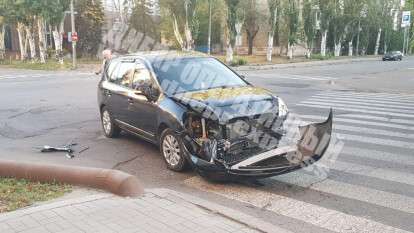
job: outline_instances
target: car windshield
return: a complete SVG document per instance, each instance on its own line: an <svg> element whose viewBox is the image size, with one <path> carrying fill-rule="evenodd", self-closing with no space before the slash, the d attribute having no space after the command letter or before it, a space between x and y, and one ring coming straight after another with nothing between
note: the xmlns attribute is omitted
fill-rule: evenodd
<svg viewBox="0 0 414 233"><path fill-rule="evenodd" d="M180 93L224 87L246 86L248 84L235 73L220 62L213 58L205 57L201 58L184 58L158 61L153 64L154 71L161 86L165 93L172 95Z"/></svg>

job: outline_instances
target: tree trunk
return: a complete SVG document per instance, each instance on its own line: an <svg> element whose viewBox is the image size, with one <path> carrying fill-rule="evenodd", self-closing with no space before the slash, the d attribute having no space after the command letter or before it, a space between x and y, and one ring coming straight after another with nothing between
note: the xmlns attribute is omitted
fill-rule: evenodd
<svg viewBox="0 0 414 233"><path fill-rule="evenodd" d="M352 40L348 42L348 56L353 56L353 45Z"/></svg>
<svg viewBox="0 0 414 233"><path fill-rule="evenodd" d="M0 26L0 60L3 60L5 57L5 43L4 38L5 32L5 28L4 24Z"/></svg>
<svg viewBox="0 0 414 233"><path fill-rule="evenodd" d="M292 45L288 44L288 54L287 54L289 59L291 59L289 60L293 59L294 45Z"/></svg>
<svg viewBox="0 0 414 233"><path fill-rule="evenodd" d="M17 23L17 30L19 43L20 55L20 60L23 61L25 60L27 56L26 49L26 42L25 29L23 24L19 23Z"/></svg>
<svg viewBox="0 0 414 233"><path fill-rule="evenodd" d="M326 55L326 48L327 36L328 30L324 30L322 34L321 45L321 52L320 52L322 57L325 57Z"/></svg>
<svg viewBox="0 0 414 233"><path fill-rule="evenodd" d="M272 58L273 48L273 42L274 38L272 34L270 33L269 32L268 40L267 55L267 61L270 62L271 62Z"/></svg>
<svg viewBox="0 0 414 233"><path fill-rule="evenodd" d="M258 31L253 32L251 33L250 31L246 30L248 42L248 55L252 55L253 53L253 51L254 39L257 34Z"/></svg>
<svg viewBox="0 0 414 233"><path fill-rule="evenodd" d="M42 63L46 63L46 44L44 32L44 23L42 18L40 16L37 20L38 28L38 34L39 52L40 62Z"/></svg>
<svg viewBox="0 0 414 233"><path fill-rule="evenodd" d="M375 48L374 55L378 55L378 52L380 44L381 35L382 31L382 28L379 28L377 36Z"/></svg>
<svg viewBox="0 0 414 233"><path fill-rule="evenodd" d="M53 36L55 47L55 51L56 59L58 60L59 64L63 64L63 59L62 38L62 34L59 32L57 27L55 25L53 32Z"/></svg>
<svg viewBox="0 0 414 233"><path fill-rule="evenodd" d="M335 43L334 48L335 52L334 50L334 56L336 57L340 56L341 50L341 43L340 41L336 43Z"/></svg>
<svg viewBox="0 0 414 233"><path fill-rule="evenodd" d="M230 42L228 42L226 53L226 61L227 63L231 63L233 60L233 50L232 46Z"/></svg>
<svg viewBox="0 0 414 233"><path fill-rule="evenodd" d="M186 49L185 48L183 39L179 31L178 26L177 20L175 15L173 13L173 28L175 37L182 50Z"/></svg>
<svg viewBox="0 0 414 233"><path fill-rule="evenodd" d="M30 52L30 58L33 62L36 57L36 56L35 39L34 39L32 31L32 27L26 26L26 35L28 40Z"/></svg>
<svg viewBox="0 0 414 233"><path fill-rule="evenodd" d="M312 49L308 47L307 49L306 47L306 55L305 53L306 58L310 59L312 54Z"/></svg>

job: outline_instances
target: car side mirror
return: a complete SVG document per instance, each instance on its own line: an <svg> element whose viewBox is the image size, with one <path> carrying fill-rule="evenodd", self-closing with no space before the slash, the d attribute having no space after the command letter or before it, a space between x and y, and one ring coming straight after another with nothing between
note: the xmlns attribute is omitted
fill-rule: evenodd
<svg viewBox="0 0 414 233"><path fill-rule="evenodd" d="M149 84L145 83L141 85L137 88L136 94L142 95L146 97L148 100L148 101L152 102L156 100L159 96L160 93L159 93L158 89L154 88L152 84Z"/></svg>

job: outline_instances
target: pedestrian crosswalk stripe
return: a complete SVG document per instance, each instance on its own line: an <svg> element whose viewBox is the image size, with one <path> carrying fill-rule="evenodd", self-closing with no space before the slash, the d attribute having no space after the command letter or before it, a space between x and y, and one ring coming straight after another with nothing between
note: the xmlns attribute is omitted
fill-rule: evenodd
<svg viewBox="0 0 414 233"><path fill-rule="evenodd" d="M371 150L362 148L357 148L347 145L342 149L341 154L341 156L353 155L354 156L364 158L379 160L384 161L384 165L388 162L396 163L398 164L405 165L405 164L414 166L414 156L406 154L405 155L400 153L390 153L382 151Z"/></svg>
<svg viewBox="0 0 414 233"><path fill-rule="evenodd" d="M381 129L371 128L360 126L353 126L345 124L341 124L335 123L333 127L336 131L343 131L362 132L365 134L381 135L394 137L407 138L413 138L414 140L414 133L406 133L387 130ZM312 123L315 121L320 121L324 119L322 117L314 116L300 116L301 120L307 120L301 123L303 125ZM349 119L343 119L345 123L346 122L353 122L351 123L361 122L358 124L365 124L364 121L360 121ZM402 129L407 130L407 126L400 125L399 128ZM342 122L342 118L338 118L334 120L336 121L334 122ZM371 125L380 126L374 122L369 122ZM389 126L390 124L386 124L378 123L380 124ZM414 131L414 127L412 127L413 129L412 130Z"/></svg>
<svg viewBox="0 0 414 233"><path fill-rule="evenodd" d="M360 109L349 107L335 107L335 110L351 111L353 112L366 113L379 115L394 116L409 118L414 118L414 114L404 114L392 112L377 111L371 110ZM331 109L333 107L329 106L322 105L304 104L300 103L295 105L300 106L301 106L313 108L327 109Z"/></svg>
<svg viewBox="0 0 414 233"><path fill-rule="evenodd" d="M254 206L274 212L278 214L302 221L331 231L343 233L377 232L390 233L409 233L406 231L358 216L355 216L331 209L320 206L273 193L234 185L230 185L210 184L196 176L185 181L186 184L207 192L212 192L228 198L248 203Z"/></svg>
<svg viewBox="0 0 414 233"><path fill-rule="evenodd" d="M388 122L393 123L405 124L410 125L414 125L414 121L412 120L408 120L396 118L390 118L375 116L369 115L351 114L343 114L340 116L345 117L353 118L366 119L380 121Z"/></svg>
<svg viewBox="0 0 414 233"><path fill-rule="evenodd" d="M362 106L358 104L348 103L349 104L332 103L328 102L308 101L304 101L300 102L303 104L320 105L326 105L334 107L346 107L359 108L371 110L376 110L386 112L405 113L410 114L414 114L414 107L412 110L408 110L396 109L392 106L386 107L376 107L366 106Z"/></svg>
<svg viewBox="0 0 414 233"><path fill-rule="evenodd" d="M309 76L293 74L286 74L282 75L278 74L263 74L259 76L255 75L249 75L249 77L268 78L285 79L301 80L312 81L325 81L333 80L337 79L333 77L317 76ZM267 76L269 77L266 77Z"/></svg>
<svg viewBox="0 0 414 233"><path fill-rule="evenodd" d="M340 134L343 140L348 141L352 141L361 143L374 144L384 146L394 147L405 148L414 149L414 143L412 143L401 141L396 140L386 139L371 137L362 136L358 135L341 133L342 134Z"/></svg>
<svg viewBox="0 0 414 233"><path fill-rule="evenodd" d="M342 131L347 131L358 132L356 133L362 132L365 134L386 136L404 138L408 140L413 139L414 139L414 134L409 134L392 131L370 128L353 126L334 124L334 128L335 132L340 132L338 133L342 134ZM306 122L306 124L309 124L313 122L311 122Z"/></svg>
<svg viewBox="0 0 414 233"><path fill-rule="evenodd" d="M312 97L309 99L315 98L328 100L332 100L351 101L357 101L367 103L375 103L400 106L414 107L414 103L409 103L403 102L396 100L392 99L385 99L379 100L375 99L371 99L356 97L351 97L333 96L324 96L316 95Z"/></svg>
<svg viewBox="0 0 414 233"><path fill-rule="evenodd" d="M333 169L349 173L356 175L361 175L376 178L393 182L402 183L414 186L414 174L405 173L401 172L393 171L389 169L368 166L352 163L340 161L336 161L332 163L323 161L323 156L321 161L315 164L315 166L324 167L328 167L328 169Z"/></svg>
<svg viewBox="0 0 414 233"><path fill-rule="evenodd" d="M373 189L358 185L350 184L328 179L314 175L310 175L300 170L296 172L270 178L289 184L311 189L317 191L327 193L338 196L356 200L368 203L409 213L414 214L414 199L406 196Z"/></svg>
<svg viewBox="0 0 414 233"><path fill-rule="evenodd" d="M399 109L405 109L414 110L414 104L412 105L388 104L383 102L384 101L379 101L375 103L367 102L363 100L356 100L351 98L347 99L338 99L323 97L313 97L307 100L310 101L315 101L329 103L337 103L352 104L365 106L374 106L390 108Z"/></svg>
<svg viewBox="0 0 414 233"><path fill-rule="evenodd" d="M332 97L343 98L351 98L367 100L387 101L391 101L405 103L409 103L413 104L414 102L414 100L409 97L406 97L409 99L407 99L403 97L389 97L371 96L363 96L355 94L346 95L338 94L331 94L322 93L314 95L317 96Z"/></svg>
<svg viewBox="0 0 414 233"><path fill-rule="evenodd" d="M352 96L359 96L370 97L368 96L374 97L378 97L385 98L389 97L394 98L414 98L414 95L410 94L402 94L384 93L369 93L351 92L341 92L330 91L326 92L318 93L320 94L324 94L329 95L329 94L333 95Z"/></svg>

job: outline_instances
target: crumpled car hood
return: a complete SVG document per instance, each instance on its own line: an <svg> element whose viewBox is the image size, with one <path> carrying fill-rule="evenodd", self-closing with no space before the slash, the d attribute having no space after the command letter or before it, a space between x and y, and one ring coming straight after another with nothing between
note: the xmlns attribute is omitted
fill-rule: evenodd
<svg viewBox="0 0 414 233"><path fill-rule="evenodd" d="M171 97L179 103L183 104L206 117L216 119L221 123L226 123L231 119L235 118L269 113L276 114L278 113L278 99L265 89L249 86L241 87L219 88L177 94Z"/></svg>

